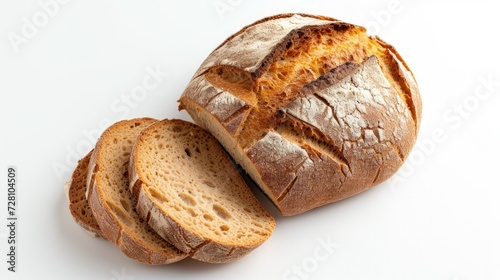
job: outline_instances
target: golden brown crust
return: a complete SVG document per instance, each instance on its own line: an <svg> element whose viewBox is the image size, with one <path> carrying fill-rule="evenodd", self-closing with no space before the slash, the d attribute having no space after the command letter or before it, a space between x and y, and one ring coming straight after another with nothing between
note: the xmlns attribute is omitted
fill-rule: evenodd
<svg viewBox="0 0 500 280"><path fill-rule="evenodd" d="M287 14L266 18L248 26L230 37L208 56L181 97L179 109L186 109L196 122L214 134L230 153L243 167L285 215L295 215L319 206L351 196L382 182L395 173L407 157L415 141L420 122L422 106L417 85L412 73L395 48L376 37L367 36L364 28L329 18L299 14ZM214 73L211 69L217 69L216 73L223 73L219 79L213 77ZM222 106L214 102L221 98L227 102ZM251 79L244 82L242 71ZM241 94L243 88L249 89L250 93Z"/></svg>

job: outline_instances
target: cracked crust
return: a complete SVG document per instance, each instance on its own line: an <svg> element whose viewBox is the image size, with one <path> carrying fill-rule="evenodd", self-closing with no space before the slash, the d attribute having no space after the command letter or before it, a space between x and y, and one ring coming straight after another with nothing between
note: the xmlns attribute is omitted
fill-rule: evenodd
<svg viewBox="0 0 500 280"><path fill-rule="evenodd" d="M294 215L354 195L382 182L396 172L407 157L415 142L420 123L422 105L417 85L412 73L395 48L378 38L367 36L364 28L330 18L300 14L285 14L263 19L246 27L226 40L204 61L179 100L181 109L185 109L198 124L210 131L271 199L284 215Z"/></svg>
<svg viewBox="0 0 500 280"><path fill-rule="evenodd" d="M137 200L129 191L129 181L127 172L130 154L134 140L141 130L157 121L150 118L142 118L122 121L114 124L104 131L100 137L90 158L89 169L87 176L87 192L89 204L103 235L120 249L127 256L139 262L152 265L173 263L186 258L187 254L181 252L163 239L149 227L145 221L141 219L134 208Z"/></svg>

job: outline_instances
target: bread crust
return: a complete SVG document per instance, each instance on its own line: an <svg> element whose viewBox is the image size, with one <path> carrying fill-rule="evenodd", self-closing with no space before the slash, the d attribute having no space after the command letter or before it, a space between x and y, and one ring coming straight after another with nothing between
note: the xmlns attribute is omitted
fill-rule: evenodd
<svg viewBox="0 0 500 280"><path fill-rule="evenodd" d="M72 174L71 178L65 183L65 190L69 205L69 209L72 216L76 223L92 236L97 237L104 238L100 229L90 209L85 195L86 189L86 176L92 150L86 156L79 160L75 169Z"/></svg>
<svg viewBox="0 0 500 280"><path fill-rule="evenodd" d="M163 244L155 246L133 232L129 226L125 224L105 200L106 195L103 189L107 183L105 180L106 175L99 174L104 165L111 163L101 160L101 154L106 152L104 140L111 136L111 130L126 130L135 123L154 123L156 120L149 118L127 120L116 123L103 132L97 143L90 159L88 178L87 192L89 204L103 234L106 238L114 244L127 256L139 262L152 265L165 264L169 264L184 259L188 255L181 252L159 237L156 239ZM137 220L138 226L147 226L146 223ZM124 186L126 193L132 197L132 194L127 191L128 186ZM151 235L156 235L150 228Z"/></svg>
<svg viewBox="0 0 500 280"><path fill-rule="evenodd" d="M317 207L352 196L384 181L397 171L407 157L415 142L420 123L422 104L414 76L395 48L378 38L366 36L364 28L330 18L301 14L285 14L264 19L248 26L230 37L206 58L180 98L179 109L185 109L197 123L211 132L270 198L284 215L296 215ZM222 83L211 77L212 69L222 72L247 73L251 80L253 98L247 98L250 94L241 95L240 84Z"/></svg>

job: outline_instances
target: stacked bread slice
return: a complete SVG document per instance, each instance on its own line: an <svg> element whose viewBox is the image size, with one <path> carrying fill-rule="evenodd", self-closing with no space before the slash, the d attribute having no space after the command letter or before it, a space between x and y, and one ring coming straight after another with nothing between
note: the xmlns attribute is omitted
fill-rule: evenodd
<svg viewBox="0 0 500 280"><path fill-rule="evenodd" d="M261 206L224 150L211 134L194 124L180 120L155 120L148 117L117 122L103 132L92 151L78 163L71 179L66 184L71 213L76 222L92 235L102 237L113 243L128 257L145 264L168 264L190 257L202 261L213 263L227 263L241 258L268 239L274 230L275 221Z"/></svg>

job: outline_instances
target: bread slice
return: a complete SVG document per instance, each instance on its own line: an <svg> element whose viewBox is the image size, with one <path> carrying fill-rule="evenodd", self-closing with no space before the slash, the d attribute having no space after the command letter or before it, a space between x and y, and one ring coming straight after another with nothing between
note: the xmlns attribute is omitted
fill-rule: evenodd
<svg viewBox="0 0 500 280"><path fill-rule="evenodd" d="M91 235L95 237L104 237L90 208L85 194L86 190L86 180L89 163L92 151L90 151L86 156L79 160L75 169L72 174L71 178L66 182L65 187L66 195L68 199L70 212L75 222Z"/></svg>
<svg viewBox="0 0 500 280"><path fill-rule="evenodd" d="M224 263L234 261L242 257L271 237L276 222L262 207L248 187L224 150L213 136L195 124L180 120L162 120L143 130L137 139L131 157L129 172L132 192L138 197L137 211L160 235L183 252L190 254L192 258L209 263Z"/></svg>
<svg viewBox="0 0 500 280"><path fill-rule="evenodd" d="M129 156L136 137L142 129L157 121L148 117L117 122L104 131L98 141L90 159L89 171L87 180L88 200L94 215L104 236L118 247L129 257L142 263L151 264L166 264L178 261L184 258L188 255L181 252L163 239L150 228L144 220L140 218L134 208L137 199L129 192L128 170Z"/></svg>

